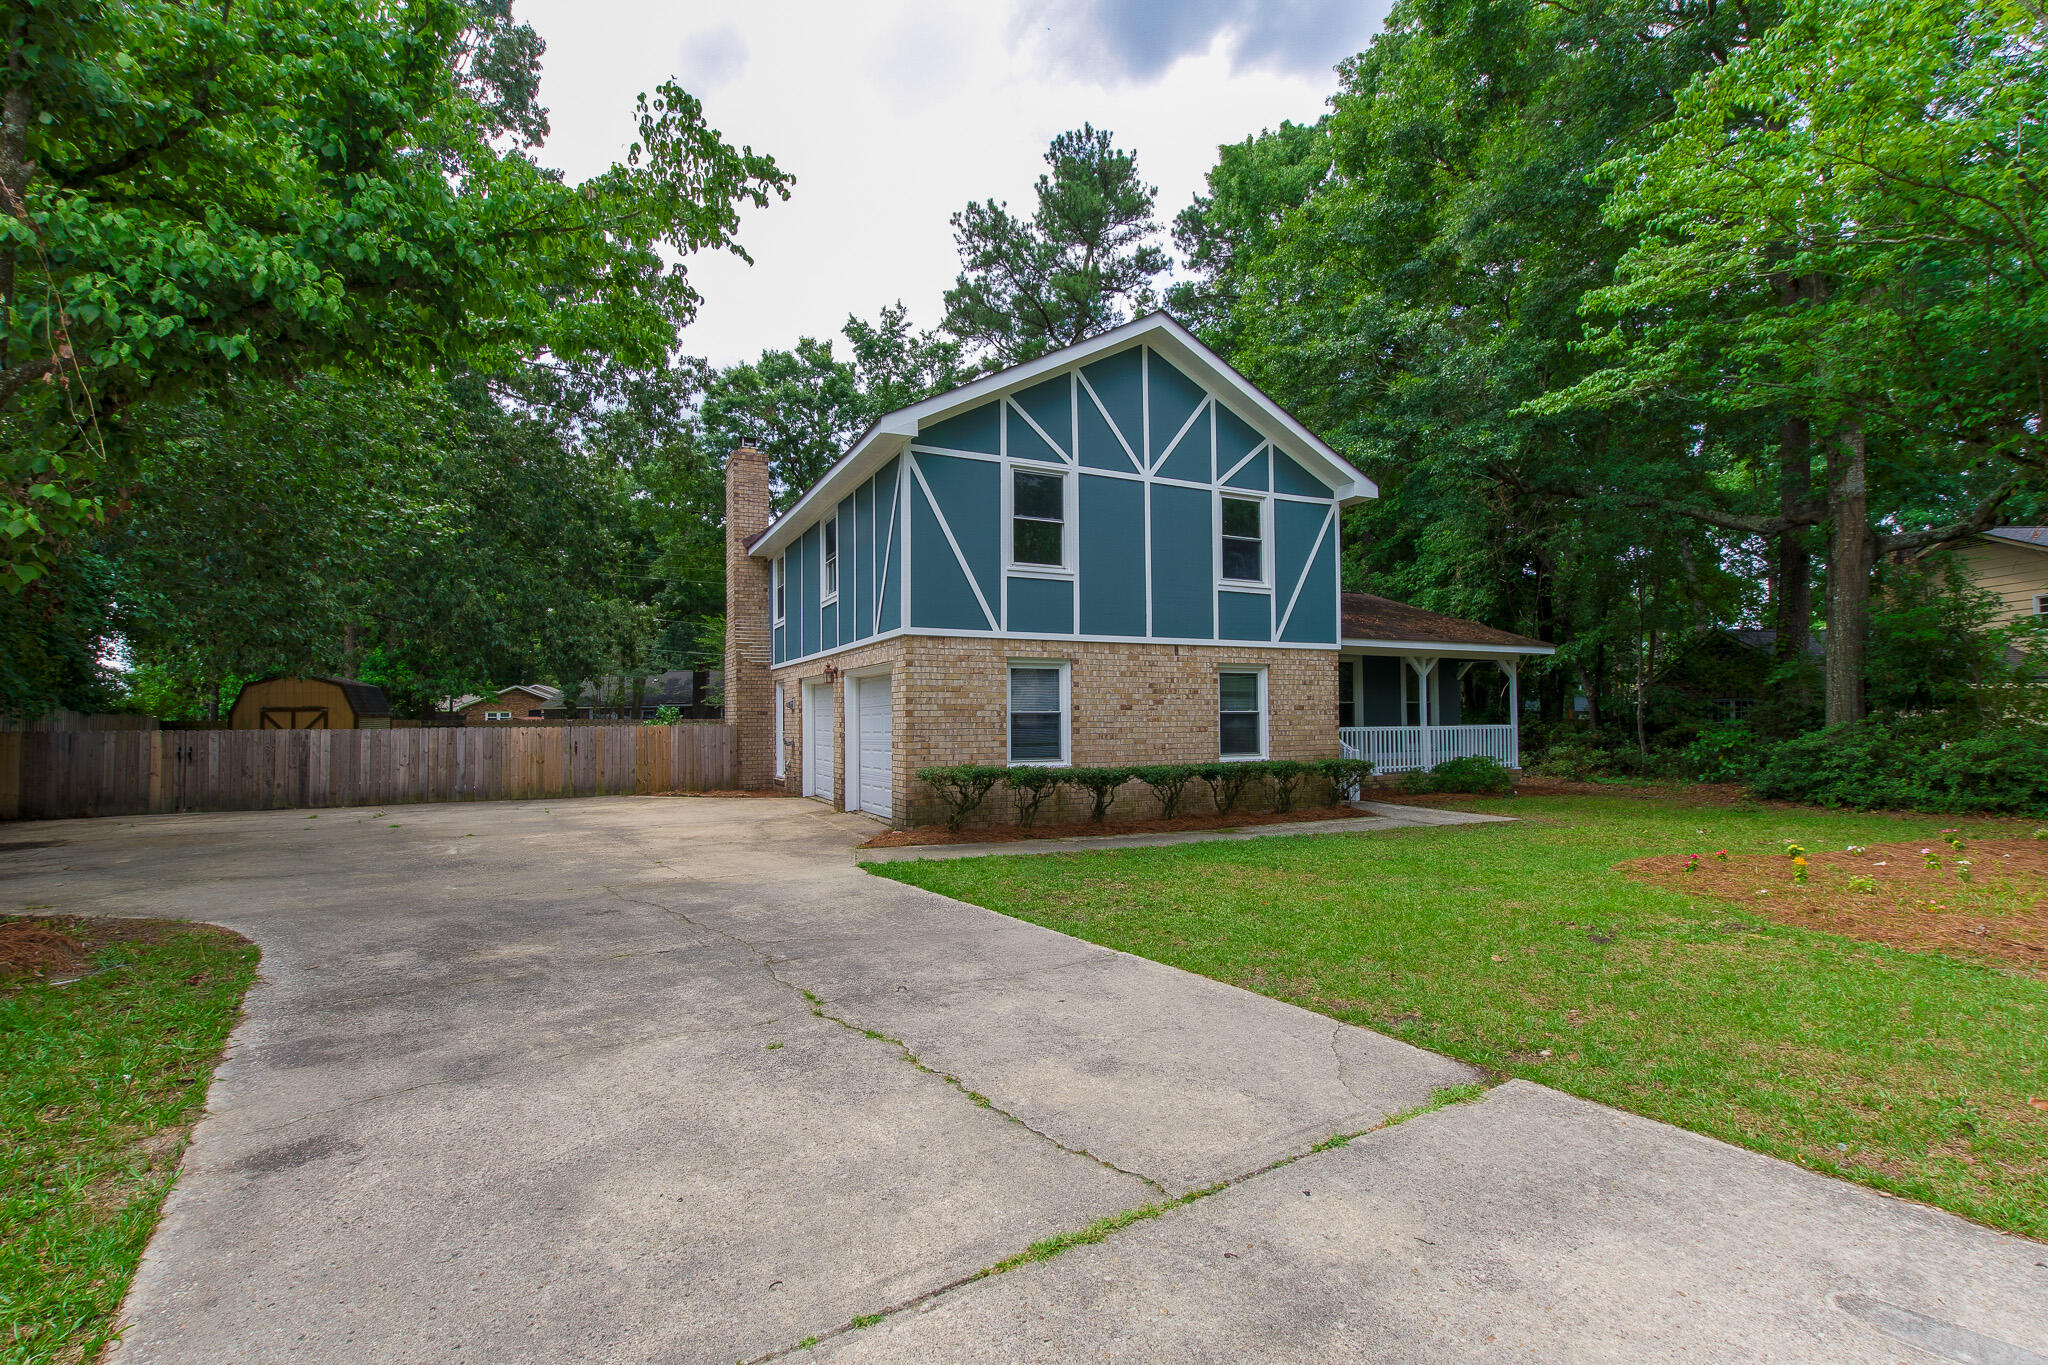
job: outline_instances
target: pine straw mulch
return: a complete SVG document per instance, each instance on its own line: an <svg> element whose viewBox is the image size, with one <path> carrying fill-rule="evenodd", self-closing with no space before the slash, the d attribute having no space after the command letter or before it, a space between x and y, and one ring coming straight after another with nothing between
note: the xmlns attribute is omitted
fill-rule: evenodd
<svg viewBox="0 0 2048 1365"><path fill-rule="evenodd" d="M1796 885L1788 855L1732 855L1725 861L1704 854L1693 873L1684 871L1686 854L1667 854L1625 861L1614 866L1635 881L1731 902L1777 922L1896 947L2018 967L2031 976L2048 982L2048 840L2008 838L1968 841L1960 852L1937 840L1870 844L1862 854L1808 849L1808 884ZM1959 859L1971 862L1969 883L1959 879ZM1868 878L1875 891L1850 886L1851 878ZM1922 850L1932 850L1940 866L1929 870Z"/></svg>
<svg viewBox="0 0 2048 1365"><path fill-rule="evenodd" d="M122 942L158 943L177 933L203 933L240 941L242 936L217 926L182 921L74 916L0 916L0 983L25 977L60 978L89 972L92 960L103 947Z"/></svg>
<svg viewBox="0 0 2048 1365"><path fill-rule="evenodd" d="M1030 840L1205 830L1232 829L1247 826L1364 818L1370 813L1343 804L1278 812L1186 815L1171 819L1082 821L1052 823L1029 826L1009 825L967 826L956 832L941 824L883 831L861 846L871 848L990 842L1017 842Z"/></svg>

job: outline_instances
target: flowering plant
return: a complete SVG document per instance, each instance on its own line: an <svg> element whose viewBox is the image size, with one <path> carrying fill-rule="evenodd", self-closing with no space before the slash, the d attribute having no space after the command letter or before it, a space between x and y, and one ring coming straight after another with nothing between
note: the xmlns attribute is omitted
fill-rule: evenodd
<svg viewBox="0 0 2048 1365"><path fill-rule="evenodd" d="M1939 864L1938 856L1933 854L1930 848L1922 848L1921 853L1925 861L1925 865L1928 870L1938 870Z"/></svg>
<svg viewBox="0 0 2048 1365"><path fill-rule="evenodd" d="M1794 883L1800 885L1807 884L1807 873L1808 859L1801 853L1795 855L1792 860L1794 868Z"/></svg>
<svg viewBox="0 0 2048 1365"><path fill-rule="evenodd" d="M1729 857L1728 849L1717 850L1714 856L1717 860L1723 861L1727 861Z"/></svg>
<svg viewBox="0 0 2048 1365"><path fill-rule="evenodd" d="M1695 872L1700 861L1700 855L1696 854L1690 854L1686 859L1683 870L1688 873Z"/></svg>

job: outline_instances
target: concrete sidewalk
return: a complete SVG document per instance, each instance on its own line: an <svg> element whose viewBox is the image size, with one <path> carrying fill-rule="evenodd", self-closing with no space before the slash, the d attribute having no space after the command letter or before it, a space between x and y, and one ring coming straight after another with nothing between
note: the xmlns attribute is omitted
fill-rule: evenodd
<svg viewBox="0 0 2048 1365"><path fill-rule="evenodd" d="M860 872L847 854L873 826L799 800L606 799L65 822L10 828L10 842L62 841L0 855L7 908L211 919L248 933L264 948L263 970L126 1308L133 1323L117 1359L132 1362L737 1361L831 1354L871 1361L1116 1360L1957 1360L2039 1365L2048 1352L2048 1248L1522 1083L1332 1148L1325 1138L1370 1129L1474 1075L1460 1064L1300 1009ZM974 1278L1043 1239L1192 1194L1187 1203L1048 1262Z"/></svg>
<svg viewBox="0 0 2048 1365"><path fill-rule="evenodd" d="M1357 818L1135 834L1063 836L1049 838L855 849L857 862L876 863L1162 847L1186 844L1292 836L1344 834L1446 825L1514 822L1509 816L1361 801L1350 804L1371 813Z"/></svg>

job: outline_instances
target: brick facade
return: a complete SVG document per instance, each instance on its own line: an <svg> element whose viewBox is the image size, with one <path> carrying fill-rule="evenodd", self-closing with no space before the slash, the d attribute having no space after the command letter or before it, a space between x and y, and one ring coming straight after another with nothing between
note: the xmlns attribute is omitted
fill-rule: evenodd
<svg viewBox="0 0 2048 1365"><path fill-rule="evenodd" d="M768 527L772 510L768 456L752 447L741 446L728 456L725 492L727 601L724 670L724 716L735 728L736 779L743 790L773 786L773 717L769 673L771 642L769 612L769 565L748 555L746 545Z"/></svg>
<svg viewBox="0 0 2048 1365"><path fill-rule="evenodd" d="M1137 644L1055 639L905 636L774 670L772 678L783 687L785 783L791 791L801 791L804 711L801 685L836 670L831 683L834 734L832 796L839 806L846 786L847 673L886 666L891 674L895 762L892 804L899 823L925 823L940 817L939 806L910 774L923 767L1007 762L1009 661L1064 661L1070 665L1070 755L1075 766L1214 761L1219 757L1218 667L1255 664L1267 670L1267 757L1309 760L1336 757L1337 651L1234 645ZM1158 813L1152 795L1134 783L1118 795L1116 814L1138 818ZM1079 818L1089 798L1068 793L1064 812L1047 807L1041 819ZM990 797L986 818L1013 818L1001 791ZM1189 793L1188 810L1204 810L1204 791L1198 783Z"/></svg>
<svg viewBox="0 0 2048 1365"><path fill-rule="evenodd" d="M482 697L456 713L464 726L486 724L487 713L510 712L512 719L524 720L539 713L550 703L542 698L515 687L509 687L494 695Z"/></svg>

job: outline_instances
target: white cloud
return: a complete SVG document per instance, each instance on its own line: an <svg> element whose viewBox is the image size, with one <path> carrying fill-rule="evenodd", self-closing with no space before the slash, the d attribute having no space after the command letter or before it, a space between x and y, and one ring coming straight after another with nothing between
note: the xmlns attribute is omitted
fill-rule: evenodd
<svg viewBox="0 0 2048 1365"><path fill-rule="evenodd" d="M521 0L517 11L547 42L542 93L555 129L542 157L580 179L619 159L633 135L632 96L675 75L705 102L708 120L731 140L771 154L798 178L791 201L746 214L740 238L757 265L722 256L693 258L690 274L707 301L683 340L685 350L727 364L806 335L835 336L849 312L867 317L900 297L921 325L933 325L958 268L948 217L970 200L991 197L1026 204L1051 137L1085 122L1112 129L1159 191L1162 222L1198 191L1218 147L1285 120L1313 120L1334 88L1330 66L1357 48L1350 36L1320 30L1287 38L1287 62L1249 60L1247 50L1280 39L1241 31L1245 3L1205 5L1212 22L1206 33L1178 25L1167 40L1103 68L1050 59L1043 42L1022 34L1012 5L944 6L885 0L854 6L820 0L760 0L706 28L682 7L643 0ZM1294 23L1317 5L1281 6ZM1302 57L1320 42L1328 48L1320 60ZM1144 32L1125 15L1123 33Z"/></svg>

